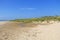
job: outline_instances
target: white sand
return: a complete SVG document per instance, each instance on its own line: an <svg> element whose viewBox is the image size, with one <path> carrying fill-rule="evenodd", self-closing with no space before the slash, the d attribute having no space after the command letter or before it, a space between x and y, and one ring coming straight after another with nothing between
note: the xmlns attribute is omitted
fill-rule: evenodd
<svg viewBox="0 0 60 40"><path fill-rule="evenodd" d="M8 21L0 21L0 25L6 24Z"/></svg>
<svg viewBox="0 0 60 40"><path fill-rule="evenodd" d="M53 23L55 24L45 25L39 25L36 27L31 28L29 27L18 27L20 26L14 27L10 25L4 25L0 30L0 40L60 40L60 23Z"/></svg>
<svg viewBox="0 0 60 40"><path fill-rule="evenodd" d="M42 33L40 35L41 40L60 40L60 23L56 23L51 25L45 26L41 26L40 29Z"/></svg>

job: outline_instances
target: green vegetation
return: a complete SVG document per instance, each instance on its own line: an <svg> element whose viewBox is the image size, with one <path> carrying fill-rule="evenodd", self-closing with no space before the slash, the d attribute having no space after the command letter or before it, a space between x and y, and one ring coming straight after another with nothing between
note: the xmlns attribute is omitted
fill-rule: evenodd
<svg viewBox="0 0 60 40"><path fill-rule="evenodd" d="M29 23L33 21L38 21L36 22L41 21L41 22L46 21L50 21L51 20L56 21L60 21L60 16L43 16L45 17L35 18L30 18L24 19L20 19L10 20L13 21L18 22Z"/></svg>

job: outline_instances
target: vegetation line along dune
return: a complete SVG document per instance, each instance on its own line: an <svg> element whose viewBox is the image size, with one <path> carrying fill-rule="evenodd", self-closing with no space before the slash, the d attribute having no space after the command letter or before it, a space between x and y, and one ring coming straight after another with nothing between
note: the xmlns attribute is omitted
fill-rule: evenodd
<svg viewBox="0 0 60 40"><path fill-rule="evenodd" d="M16 22L28 23L35 23L33 22L38 23L40 23L47 22L47 23L55 21L60 21L60 16L43 16L45 17L35 18L30 18L24 19L20 19L10 20Z"/></svg>

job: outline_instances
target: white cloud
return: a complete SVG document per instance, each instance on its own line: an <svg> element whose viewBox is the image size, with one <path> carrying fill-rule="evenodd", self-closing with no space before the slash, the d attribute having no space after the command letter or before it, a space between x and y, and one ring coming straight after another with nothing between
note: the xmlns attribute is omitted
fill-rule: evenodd
<svg viewBox="0 0 60 40"><path fill-rule="evenodd" d="M22 10L33 10L37 8L35 8L19 8Z"/></svg>

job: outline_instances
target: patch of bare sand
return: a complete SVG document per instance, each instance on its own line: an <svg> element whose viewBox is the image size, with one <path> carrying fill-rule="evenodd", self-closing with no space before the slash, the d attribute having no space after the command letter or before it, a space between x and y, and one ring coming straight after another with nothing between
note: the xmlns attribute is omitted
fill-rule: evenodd
<svg viewBox="0 0 60 40"><path fill-rule="evenodd" d="M3 26L0 30L0 40L60 40L60 23L56 23L48 25L39 25L35 27L25 27L17 26L17 22L16 24L11 23L7 23L7 24Z"/></svg>

